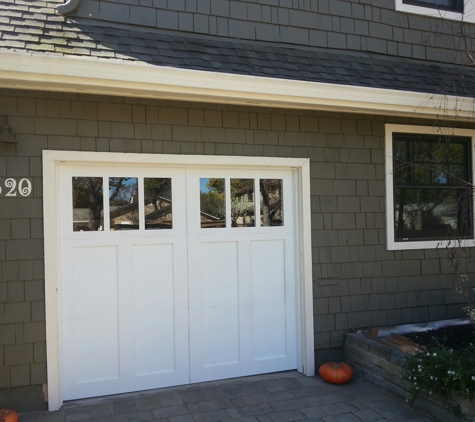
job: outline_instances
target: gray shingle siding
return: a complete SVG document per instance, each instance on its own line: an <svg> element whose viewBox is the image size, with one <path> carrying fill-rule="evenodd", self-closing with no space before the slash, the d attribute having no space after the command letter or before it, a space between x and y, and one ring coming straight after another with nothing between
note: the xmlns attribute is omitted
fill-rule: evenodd
<svg viewBox="0 0 475 422"><path fill-rule="evenodd" d="M426 121L324 112L266 109L227 105L192 105L188 103L27 91L0 90L0 115L9 115L12 128L19 141L17 146L8 145L0 151L0 174L4 177L12 171L35 180L34 196L27 198L0 198L0 388L28 386L46 382L44 289L41 172L41 149L153 153L307 157L311 159L312 242L315 345L317 349L342 346L344 333L350 329L449 318L461 316L461 297L455 294L445 251L432 250L403 252L386 250L384 203L384 123L434 124Z"/></svg>
<svg viewBox="0 0 475 422"><path fill-rule="evenodd" d="M0 177L29 177L35 189L31 198L0 198L0 388L19 388L46 383L46 364L41 153L43 149L159 154L178 154L285 157L310 157L314 320L316 349L342 347L344 332L354 328L434 320L461 316L461 297L455 293L445 250L386 251L384 123L434 125L438 123L416 119L298 110L291 110L73 94L0 89L0 116L7 115L19 144L0 146ZM83 0L74 20L55 14L54 9L62 0L28 2L21 0L0 0L0 50L62 56L85 56L99 60L145 62L151 65L408 91L475 96L475 77L473 68L462 70L453 64L465 60L460 41L441 20L394 12L394 0L272 0L236 1L214 0Z"/></svg>
<svg viewBox="0 0 475 422"><path fill-rule="evenodd" d="M317 47L322 46L322 37L331 41L331 48L364 52L376 52L381 54L447 62L467 62L460 32L470 33L470 25L453 22L449 24L440 19L414 15L395 11L394 0L358 0L344 1L340 0L303 2L281 1L270 2L265 0L253 1L240 1L218 0L193 2L175 1L156 1L138 5L132 3L128 0L82 0L76 16L80 18L114 22L121 22L150 28L184 30L188 32L261 41L267 41ZM362 37L357 41L354 37L349 43L346 37L355 33ZM314 35L314 31L324 32L319 38ZM178 13L186 11L188 15L185 22L185 17ZM401 44L396 48L393 43Z"/></svg>

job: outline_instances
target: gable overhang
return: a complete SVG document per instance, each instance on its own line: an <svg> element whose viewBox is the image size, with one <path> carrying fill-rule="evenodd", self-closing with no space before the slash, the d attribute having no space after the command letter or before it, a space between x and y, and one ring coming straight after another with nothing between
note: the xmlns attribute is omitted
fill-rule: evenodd
<svg viewBox="0 0 475 422"><path fill-rule="evenodd" d="M142 62L132 62L85 57L61 56L4 51L0 51L0 88L22 89L146 98L267 107L320 110L370 114L473 121L474 115L474 98L375 88L234 74L149 65Z"/></svg>

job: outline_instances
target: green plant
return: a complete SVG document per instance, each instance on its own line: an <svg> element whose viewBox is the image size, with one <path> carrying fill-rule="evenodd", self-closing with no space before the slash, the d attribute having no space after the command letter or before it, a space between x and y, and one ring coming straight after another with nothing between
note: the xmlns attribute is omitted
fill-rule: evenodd
<svg viewBox="0 0 475 422"><path fill-rule="evenodd" d="M458 350L453 350L439 345L428 348L428 351L413 356L409 356L405 359L404 366L403 379L409 381L412 385L411 391L416 399L422 393L433 394L437 394L443 398L448 408L451 409L451 398L453 393L470 400L475 398L475 348L472 343Z"/></svg>
<svg viewBox="0 0 475 422"><path fill-rule="evenodd" d="M470 286L469 279L468 275L462 274L460 277L460 286L456 287L456 291L464 295L468 304L462 308L464 312L470 320L471 324L475 327L475 309L473 300L472 296L475 289Z"/></svg>

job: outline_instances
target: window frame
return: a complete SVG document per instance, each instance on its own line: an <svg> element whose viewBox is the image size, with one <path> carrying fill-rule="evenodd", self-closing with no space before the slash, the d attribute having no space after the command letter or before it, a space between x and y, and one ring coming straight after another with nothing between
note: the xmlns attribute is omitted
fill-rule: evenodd
<svg viewBox="0 0 475 422"><path fill-rule="evenodd" d="M453 11L442 8L434 7L420 3L418 5L418 0L395 0L395 10L401 12L420 15L437 18L475 23L475 14L473 13L475 10L475 0L460 0L462 3L462 12Z"/></svg>
<svg viewBox="0 0 475 422"><path fill-rule="evenodd" d="M474 172L475 162L474 160L475 130L465 129L402 125L385 124L385 146L386 166L385 170L386 178L386 218L387 250L432 249L442 247L447 247L454 240L418 240L399 242L396 241L396 237L394 221L395 216L394 207L394 188L393 165L393 133L419 134L434 135L461 136L470 138L470 143L469 148L471 155L470 159L473 164L470 170L472 179L472 183L475 182ZM475 247L475 223L470 238L461 241L464 246L471 247ZM475 194L472 200L472 209L475 214Z"/></svg>

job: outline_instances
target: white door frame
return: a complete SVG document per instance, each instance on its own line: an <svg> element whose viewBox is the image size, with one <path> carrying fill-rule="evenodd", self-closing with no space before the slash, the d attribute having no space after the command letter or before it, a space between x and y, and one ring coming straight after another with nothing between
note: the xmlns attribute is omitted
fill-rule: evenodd
<svg viewBox="0 0 475 422"><path fill-rule="evenodd" d="M44 222L45 276L46 330L47 362L47 384L49 411L59 410L63 403L61 380L60 331L59 275L58 249L59 247L58 226L59 211L58 202L65 199L58 197L59 167L65 164L102 164L159 165L190 167L205 167L277 169L292 169L294 173L294 183L298 200L296 210L297 220L298 250L295 256L300 257L298 279L298 292L299 298L297 306L299 315L298 328L299 338L298 351L298 371L308 376L315 375L314 350L312 280L311 232L310 187L310 170L309 159L305 158L234 157L226 156L157 155L149 154L59 151L44 150L43 155L43 200Z"/></svg>

